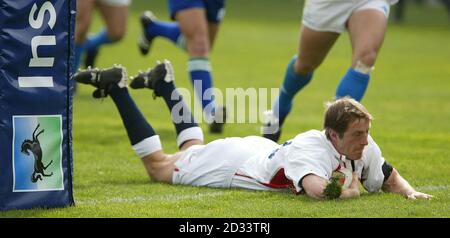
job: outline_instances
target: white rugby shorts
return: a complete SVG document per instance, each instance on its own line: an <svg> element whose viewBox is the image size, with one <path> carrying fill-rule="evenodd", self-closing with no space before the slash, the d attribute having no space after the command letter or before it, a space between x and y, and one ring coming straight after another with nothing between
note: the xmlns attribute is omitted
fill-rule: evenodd
<svg viewBox="0 0 450 238"><path fill-rule="evenodd" d="M172 179L173 184L181 184L195 186L202 186L226 188L230 188L234 177L239 168L242 164L253 156L258 156L261 150L260 146L267 146L259 141L268 140L261 137L251 136L242 138L238 137L234 137L216 140L204 145L194 145L187 149L181 157L175 164L176 167Z"/></svg>
<svg viewBox="0 0 450 238"><path fill-rule="evenodd" d="M354 12L362 10L373 9L378 10L384 14L388 19L390 8L390 0L306 0L303 11L303 17L302 24L313 30L322 32L323 31L341 33L346 30L346 22Z"/></svg>

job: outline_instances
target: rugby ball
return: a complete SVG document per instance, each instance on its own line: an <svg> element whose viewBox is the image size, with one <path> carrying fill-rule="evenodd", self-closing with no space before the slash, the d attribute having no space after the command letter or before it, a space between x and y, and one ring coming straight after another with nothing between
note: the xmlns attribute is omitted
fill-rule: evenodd
<svg viewBox="0 0 450 238"><path fill-rule="evenodd" d="M352 182L352 172L350 169L344 168L337 169L339 170L333 172L332 176L333 178L337 178L338 183L341 185L342 189L347 189L350 185Z"/></svg>

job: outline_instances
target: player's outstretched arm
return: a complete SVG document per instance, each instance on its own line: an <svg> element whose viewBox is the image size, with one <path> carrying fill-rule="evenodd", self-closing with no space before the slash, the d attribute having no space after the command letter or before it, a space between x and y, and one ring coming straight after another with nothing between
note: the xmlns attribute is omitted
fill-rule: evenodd
<svg viewBox="0 0 450 238"><path fill-rule="evenodd" d="M323 178L313 174L309 174L302 179L302 186L307 196L317 199L333 199L338 198L345 199L359 197L360 195L359 185L359 181L358 177L356 173L354 173L351 185L347 189L341 190L341 185L333 184ZM339 186L338 188L332 186Z"/></svg>
<svg viewBox="0 0 450 238"><path fill-rule="evenodd" d="M408 199L430 199L434 196L431 195L416 191L398 172L396 169L393 169L392 173L383 185L382 190L386 192L401 194L402 195Z"/></svg>

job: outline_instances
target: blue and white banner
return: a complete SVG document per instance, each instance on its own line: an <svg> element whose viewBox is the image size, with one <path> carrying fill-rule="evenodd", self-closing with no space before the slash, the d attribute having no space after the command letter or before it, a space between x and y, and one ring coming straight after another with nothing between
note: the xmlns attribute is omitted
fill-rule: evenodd
<svg viewBox="0 0 450 238"><path fill-rule="evenodd" d="M71 136L72 116L72 104L70 72L72 71L76 0L0 0L0 210L17 209L24 209L36 207L60 207L74 204L72 184L72 140Z"/></svg>

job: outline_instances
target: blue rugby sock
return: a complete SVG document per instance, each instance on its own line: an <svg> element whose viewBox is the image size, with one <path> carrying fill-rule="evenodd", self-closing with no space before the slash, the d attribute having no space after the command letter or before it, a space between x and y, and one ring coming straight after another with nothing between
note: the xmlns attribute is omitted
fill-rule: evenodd
<svg viewBox="0 0 450 238"><path fill-rule="evenodd" d="M190 73L191 80L194 86L194 89L202 104L203 110L208 118L215 109L215 104L212 95L205 94L206 91L211 92L212 88L212 84L211 67L209 60L206 58L191 58L188 63L188 69Z"/></svg>
<svg viewBox="0 0 450 238"><path fill-rule="evenodd" d="M106 29L102 29L101 31L92 36L88 37L88 38L85 43L85 48L87 51L94 50L98 48L102 45L105 44L109 44L113 42L113 41L109 36Z"/></svg>
<svg viewBox="0 0 450 238"><path fill-rule="evenodd" d="M159 21L154 21L146 27L146 36L150 38L157 37L155 36L160 36L164 37L168 39L174 43L177 44L179 37L181 33L178 23L167 22Z"/></svg>
<svg viewBox="0 0 450 238"><path fill-rule="evenodd" d="M297 59L296 55L289 63L286 71L284 80L281 88L280 89L280 93L274 105L273 110L274 114L278 117L280 128L288 114L291 110L292 106L292 101L297 92L301 90L305 86L309 83L312 78L313 74L314 73L310 73L305 75L299 75L295 73L294 69L294 65Z"/></svg>
<svg viewBox="0 0 450 238"><path fill-rule="evenodd" d="M336 98L344 97L345 96L349 96L353 98L358 101L362 101L361 100L364 95L368 85L370 79L370 75L366 74L356 71L352 68L350 68L340 82L340 83L337 88L336 93Z"/></svg>

